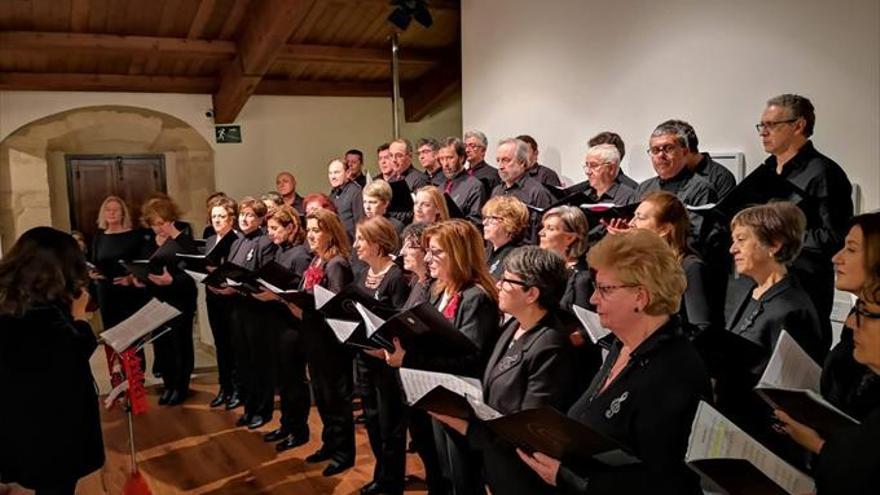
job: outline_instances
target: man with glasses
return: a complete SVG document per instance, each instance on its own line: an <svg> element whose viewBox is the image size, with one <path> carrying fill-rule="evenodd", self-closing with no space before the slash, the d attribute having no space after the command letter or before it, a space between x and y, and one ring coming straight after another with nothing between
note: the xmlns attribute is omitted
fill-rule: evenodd
<svg viewBox="0 0 880 495"><path fill-rule="evenodd" d="M699 140L693 127L688 122L680 120L670 120L665 123L680 126L687 138L688 150L686 158L686 165L688 169L706 179L714 188L720 200L730 192L736 184L736 180L732 172L719 163L713 160L708 153L701 153L699 150Z"/></svg>
<svg viewBox="0 0 880 495"><path fill-rule="evenodd" d="M448 195L465 215L467 220L471 221L478 229L482 228L482 220L481 209L487 198L487 192L482 182L468 174L464 169L464 164L466 153L464 142L455 137L448 137L441 144L437 154L446 182L440 187L443 192Z"/></svg>
<svg viewBox="0 0 880 495"><path fill-rule="evenodd" d="M619 172L620 155L616 147L611 144L599 144L588 149L585 160L584 169L590 188L585 191L592 203L612 203L619 206L623 206L638 201L638 197L634 189L616 180Z"/></svg>
<svg viewBox="0 0 880 495"><path fill-rule="evenodd" d="M426 185L431 185L426 174L412 167L412 146L409 140L401 138L390 143L389 149L394 165L396 176L398 180L404 180L411 191L415 191Z"/></svg>
<svg viewBox="0 0 880 495"><path fill-rule="evenodd" d="M813 133L815 122L814 107L808 98L794 94L785 94L769 99L756 128L761 138L764 150L771 154L754 173L764 174L775 173L789 181L805 193L810 207L806 208L807 225L803 247L790 269L802 281L811 283L810 295L822 322L828 324L833 304L834 290L834 271L831 257L841 249L848 227L848 223L853 214L852 187L847 175L838 164L816 150L810 139Z"/></svg>
<svg viewBox="0 0 880 495"><path fill-rule="evenodd" d="M438 159L438 152L440 148L440 143L435 139L430 137L428 138L422 138L418 140L416 147L419 162L432 185L442 188L445 180L441 165Z"/></svg>
<svg viewBox="0 0 880 495"><path fill-rule="evenodd" d="M468 168L467 166L468 174L483 182L487 191L492 191L501 181L497 170L485 162L485 157L488 141L484 133L477 131L469 131L464 133L464 139Z"/></svg>
<svg viewBox="0 0 880 495"><path fill-rule="evenodd" d="M588 147L592 147L601 144L610 144L615 146L619 153L620 163L625 155L625 143L620 135L611 131L603 131L588 140ZM626 175L622 169L618 166L618 171L614 181L624 185L634 190L638 189L638 182Z"/></svg>

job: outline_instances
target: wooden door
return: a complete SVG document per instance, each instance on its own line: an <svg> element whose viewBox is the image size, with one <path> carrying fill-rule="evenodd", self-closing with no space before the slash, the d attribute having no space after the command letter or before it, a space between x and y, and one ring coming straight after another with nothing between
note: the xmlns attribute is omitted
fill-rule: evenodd
<svg viewBox="0 0 880 495"><path fill-rule="evenodd" d="M109 195L118 196L124 200L132 216L133 227L138 229L140 208L144 201L156 192L166 193L164 166L164 157L160 155L121 155L117 156L97 155L72 155L66 157L68 177L69 204L72 229L82 231L89 243L97 230L97 219L101 203Z"/></svg>

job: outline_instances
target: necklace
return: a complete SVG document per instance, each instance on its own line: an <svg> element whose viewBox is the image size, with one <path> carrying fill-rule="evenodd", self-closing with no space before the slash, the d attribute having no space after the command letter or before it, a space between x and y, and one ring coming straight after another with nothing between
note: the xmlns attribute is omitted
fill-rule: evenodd
<svg viewBox="0 0 880 495"><path fill-rule="evenodd" d="M383 269L380 272L376 273L370 267L368 270L365 281L365 286L369 289L376 290L381 283L387 273L393 265L393 263L388 263L388 265Z"/></svg>

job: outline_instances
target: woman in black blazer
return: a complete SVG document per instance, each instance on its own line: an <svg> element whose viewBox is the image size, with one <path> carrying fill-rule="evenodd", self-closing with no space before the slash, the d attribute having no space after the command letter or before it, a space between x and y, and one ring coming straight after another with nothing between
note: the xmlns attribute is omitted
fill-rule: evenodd
<svg viewBox="0 0 880 495"><path fill-rule="evenodd" d="M474 352L464 355L427 358L422 355L407 352L394 340L395 351L386 355L386 362L392 366L424 369L474 377L481 377L498 336L499 313L497 303L497 290L486 263L482 240L479 231L468 221L456 219L430 225L423 234L427 242L427 260L430 276L436 280L430 302L460 331L476 346ZM467 444L466 439L457 433L448 431L435 422L435 440L445 484L457 494L484 493L484 485L480 475L480 459Z"/></svg>
<svg viewBox="0 0 880 495"><path fill-rule="evenodd" d="M684 274L674 252L658 235L640 228L629 232L605 237L591 249L588 257L590 264L596 271L596 289L592 297L603 326L611 330L614 337L604 363L587 390L568 411L568 416L614 440L642 462L618 467L562 463L540 452L530 455L518 450L519 457L549 485L555 486L558 493L617 494L644 493L678 495L702 493L698 477L683 461L694 413L700 400L706 400L711 394L708 373L696 350L684 334L676 315L685 285Z"/></svg>
<svg viewBox="0 0 880 495"><path fill-rule="evenodd" d="M587 218L579 208L571 206L559 206L546 211L542 218L542 227L539 233L540 247L556 253L563 257L570 272L569 277L559 304L562 310L571 312L573 305L589 308L593 287L592 277L585 257L588 247L587 235L589 230Z"/></svg>
<svg viewBox="0 0 880 495"><path fill-rule="evenodd" d="M486 404L505 415L546 405L565 412L571 403L575 371L568 334L554 313L567 276L564 260L554 253L532 246L514 249L505 260L505 267L499 282L499 309L512 316L507 322L490 358L483 377L483 399ZM482 454L484 462L484 476L493 494L543 493L552 491L533 471L523 469L513 447L497 437L479 421L469 422L445 415L433 414L436 419L467 437L469 444Z"/></svg>
<svg viewBox="0 0 880 495"><path fill-rule="evenodd" d="M842 249L834 257L837 288L857 295L859 299L849 319L845 334L823 367L823 394L830 401L860 421L860 425L832 432L818 433L809 426L796 422L785 412L777 410L776 415L785 425L784 430L801 446L817 455L813 466L818 495L838 493L855 494L874 494L880 484L880 401L876 393L880 372L880 212L855 217ZM842 354L846 349L850 352L847 357Z"/></svg>
<svg viewBox="0 0 880 495"><path fill-rule="evenodd" d="M323 472L326 477L340 473L354 466L355 452L354 424L352 405L353 381L352 356L349 350L337 340L323 316L315 311L302 309L292 304L287 304L293 315L301 320L308 349L308 366L317 408L323 424L321 448L306 458L309 463L331 461ZM351 249L348 236L338 216L329 210L318 208L306 215L306 239L314 256L303 277L302 289L312 293L316 284L338 294L354 280L349 260Z"/></svg>
<svg viewBox="0 0 880 495"><path fill-rule="evenodd" d="M522 239L529 224L529 211L523 202L511 196L497 196L488 200L482 209L483 236L486 241L486 255L490 273L496 280L502 277L504 269L503 264L504 260L513 250L522 244Z"/></svg>
<svg viewBox="0 0 880 495"><path fill-rule="evenodd" d="M36 494L73 495L78 479L100 468L105 463L97 394L88 360L96 348L97 342L86 317L88 275L84 258L75 240L69 235L48 227L37 227L24 233L0 263L0 397L4 397L4 405L0 409L0 483L15 483L36 490Z"/></svg>

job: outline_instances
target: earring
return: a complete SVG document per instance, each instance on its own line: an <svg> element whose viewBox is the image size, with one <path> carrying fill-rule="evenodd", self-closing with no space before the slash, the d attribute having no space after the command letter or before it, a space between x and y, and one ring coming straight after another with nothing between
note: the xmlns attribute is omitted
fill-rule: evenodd
<svg viewBox="0 0 880 495"><path fill-rule="evenodd" d="M635 312L633 313L638 313L640 312L640 308L639 307L635 307L633 311Z"/></svg>

